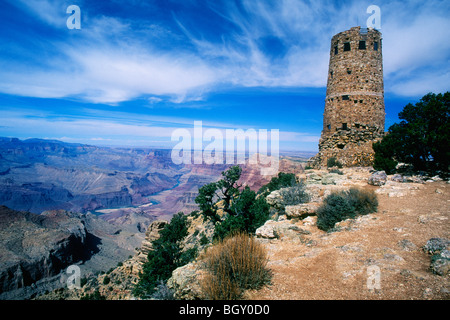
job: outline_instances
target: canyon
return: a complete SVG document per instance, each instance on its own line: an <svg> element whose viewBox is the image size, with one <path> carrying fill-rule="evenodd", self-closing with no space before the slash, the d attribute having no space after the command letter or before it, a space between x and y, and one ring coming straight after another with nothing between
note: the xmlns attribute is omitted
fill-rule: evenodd
<svg viewBox="0 0 450 320"><path fill-rule="evenodd" d="M2 223L1 242L5 244L0 255L0 299L27 299L59 287L69 265L76 264L83 267L84 277L115 267L140 248L148 227L155 220L168 220L178 212L190 213L198 208L195 202L199 187L220 179L221 173L231 165L225 164L174 164L171 158L171 150L144 148L117 148L68 143L56 140L4 138L0 137L0 219ZM243 171L239 183L256 190L269 181L272 176L261 176L259 165L242 165ZM301 172L308 157L290 155L280 157L279 167L282 172Z"/></svg>

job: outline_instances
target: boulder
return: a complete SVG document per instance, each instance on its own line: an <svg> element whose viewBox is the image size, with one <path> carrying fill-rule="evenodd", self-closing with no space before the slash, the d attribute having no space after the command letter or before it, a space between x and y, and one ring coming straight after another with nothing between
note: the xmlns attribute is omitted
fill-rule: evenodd
<svg viewBox="0 0 450 320"><path fill-rule="evenodd" d="M201 269L199 263L193 262L183 266L176 269L172 272L172 276L167 282L167 287L172 290L173 290L175 299L186 300L197 300L203 297L200 281L205 271Z"/></svg>
<svg viewBox="0 0 450 320"><path fill-rule="evenodd" d="M433 273L441 276L445 276L449 273L450 269L450 240L443 238L430 238L422 249L426 252L432 255L430 265L430 269Z"/></svg>
<svg viewBox="0 0 450 320"><path fill-rule="evenodd" d="M440 253L441 254L435 255L433 256L431 260L430 269L432 272L441 276L445 276L449 273L450 269L450 252L449 250L445 250Z"/></svg>
<svg viewBox="0 0 450 320"><path fill-rule="evenodd" d="M375 171L368 179L368 183L371 185L377 186L381 186L385 184L387 179L387 176L385 172L383 171Z"/></svg>
<svg viewBox="0 0 450 320"><path fill-rule="evenodd" d="M272 192L266 197L266 202L272 207L278 210L282 209L283 207L283 199L281 195L280 190L276 190Z"/></svg>
<svg viewBox="0 0 450 320"><path fill-rule="evenodd" d="M303 218L311 215L315 215L318 208L319 208L320 204L315 202L311 202L309 203L305 203L303 204L286 206L285 208L286 216L289 218Z"/></svg>
<svg viewBox="0 0 450 320"><path fill-rule="evenodd" d="M315 226L317 221L317 216L310 216L302 220L303 225L306 226Z"/></svg>
<svg viewBox="0 0 450 320"><path fill-rule="evenodd" d="M424 251L430 254L434 254L442 252L441 251L449 249L450 245L450 240L443 238L432 238L428 240L426 244L423 248Z"/></svg>
<svg viewBox="0 0 450 320"><path fill-rule="evenodd" d="M400 183L406 182L406 179L400 174L394 174L391 178L391 180L397 182L402 182Z"/></svg>
<svg viewBox="0 0 450 320"><path fill-rule="evenodd" d="M258 238L273 239L278 238L278 235L276 231L275 230L275 224L276 222L272 220L268 220L264 225L258 228L255 232L255 233Z"/></svg>

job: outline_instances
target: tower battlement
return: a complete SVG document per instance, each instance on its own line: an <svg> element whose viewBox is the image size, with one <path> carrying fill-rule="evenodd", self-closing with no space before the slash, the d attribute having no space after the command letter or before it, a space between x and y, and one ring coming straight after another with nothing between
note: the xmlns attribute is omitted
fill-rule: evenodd
<svg viewBox="0 0 450 320"><path fill-rule="evenodd" d="M312 159L311 165L318 167L325 165L329 158L336 157L344 166L365 166L373 164L373 154L372 143L382 138L384 134L385 118L383 71L382 50L382 37L380 32L372 28L354 27L346 31L337 34L331 38L329 68L323 118L323 127L319 147L319 154Z"/></svg>

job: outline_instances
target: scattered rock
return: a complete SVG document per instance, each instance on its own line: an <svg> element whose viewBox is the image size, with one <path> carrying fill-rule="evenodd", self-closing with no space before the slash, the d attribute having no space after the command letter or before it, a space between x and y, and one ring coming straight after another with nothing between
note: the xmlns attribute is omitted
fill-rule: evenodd
<svg viewBox="0 0 450 320"><path fill-rule="evenodd" d="M431 298L433 292L431 288L426 288L423 293L423 297L426 298Z"/></svg>
<svg viewBox="0 0 450 320"><path fill-rule="evenodd" d="M448 250L444 250L444 252L436 255L433 255L431 260L430 269L434 274L437 274L441 276L445 276L449 273L450 269L450 258L447 258L450 256L450 252Z"/></svg>
<svg viewBox="0 0 450 320"><path fill-rule="evenodd" d="M448 250L450 245L450 240L442 238L432 238L428 240L426 244L423 248L424 251L430 254L434 254L439 253L444 250Z"/></svg>
<svg viewBox="0 0 450 320"><path fill-rule="evenodd" d="M398 174L394 174L391 178L391 180L397 182L402 182L400 183L406 182L406 180L402 175Z"/></svg>
<svg viewBox="0 0 450 320"><path fill-rule="evenodd" d="M306 226L315 226L317 221L317 216L310 216L302 220L303 225Z"/></svg>
<svg viewBox="0 0 450 320"><path fill-rule="evenodd" d="M445 276L449 273L450 269L450 240L442 238L430 238L422 249L426 252L432 255L431 258L430 269L433 273L441 276Z"/></svg>
<svg viewBox="0 0 450 320"><path fill-rule="evenodd" d="M413 243L405 238L398 243L400 247L404 250L409 252L417 249L417 246Z"/></svg>
<svg viewBox="0 0 450 320"><path fill-rule="evenodd" d="M401 190L395 190L388 193L389 198L390 197L402 197L406 196L406 192L405 192Z"/></svg>
<svg viewBox="0 0 450 320"><path fill-rule="evenodd" d="M368 178L368 182L370 185L379 186L386 184L387 176L385 172L383 171L376 171Z"/></svg>
<svg viewBox="0 0 450 320"><path fill-rule="evenodd" d="M178 268L173 271L172 276L167 282L167 287L173 291L175 299L186 300L197 300L202 298L202 292L199 279L203 276L204 271L200 268L199 263L193 262Z"/></svg>
<svg viewBox="0 0 450 320"><path fill-rule="evenodd" d="M309 216L315 214L320 204L312 202L311 203L307 203L303 204L286 206L285 208L286 216L289 218L300 218Z"/></svg>
<svg viewBox="0 0 450 320"><path fill-rule="evenodd" d="M271 239L273 239L278 238L278 234L276 232L274 228L274 221L270 220L269 220L262 226L258 228L255 232L256 236L260 238Z"/></svg>

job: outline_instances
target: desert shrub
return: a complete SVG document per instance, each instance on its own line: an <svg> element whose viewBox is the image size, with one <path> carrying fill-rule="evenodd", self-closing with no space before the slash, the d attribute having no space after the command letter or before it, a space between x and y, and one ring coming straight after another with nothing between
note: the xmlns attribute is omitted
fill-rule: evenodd
<svg viewBox="0 0 450 320"><path fill-rule="evenodd" d="M335 173L341 175L345 174L340 170L336 168L331 169L329 172L331 173Z"/></svg>
<svg viewBox="0 0 450 320"><path fill-rule="evenodd" d="M364 189L350 188L346 193L347 199L350 204L358 215L365 215L372 212L376 212L378 207L378 200L376 195L373 191L363 190Z"/></svg>
<svg viewBox="0 0 450 320"><path fill-rule="evenodd" d="M262 226L269 217L269 206L263 197L257 197L255 192L246 187L234 200L230 208L232 215L228 215L220 224L217 224L215 228L214 239L223 239L229 235L240 231L250 233L254 233L258 227Z"/></svg>
<svg viewBox="0 0 450 320"><path fill-rule="evenodd" d="M284 206L291 205L295 205L308 202L310 197L309 196L306 192L304 183L300 182L289 188L284 188L280 190L280 194L283 200L283 204Z"/></svg>
<svg viewBox="0 0 450 320"><path fill-rule="evenodd" d="M335 167L342 168L342 166L341 162L336 159L336 157L332 157L327 160L327 166L328 168Z"/></svg>
<svg viewBox="0 0 450 320"><path fill-rule="evenodd" d="M239 166L233 166L226 171L222 172L223 179L203 186L199 190L199 194L195 200L201 210L204 220L211 220L215 225L214 239L223 239L228 235L234 232L240 231L252 233L268 219L269 215L269 207L264 197L257 197L257 193L249 188L248 186L240 190L241 186L238 183L242 170ZM223 206L224 216L218 215L218 208L217 204L220 200Z"/></svg>
<svg viewBox="0 0 450 320"><path fill-rule="evenodd" d="M378 203L377 197L373 191L368 191L355 188L351 188L351 189L333 193L326 197L323 204L317 209L317 225L320 230L328 231L333 228L337 222L350 218L354 218L358 215L363 215L377 211Z"/></svg>
<svg viewBox="0 0 450 320"><path fill-rule="evenodd" d="M196 257L196 248L183 251L182 242L188 233L188 224L187 217L181 212L172 217L171 221L160 232L160 238L152 241L153 249L148 255L148 260L143 266L143 270L139 276L139 281L133 292L136 296L145 297L151 297L158 285L162 281L166 281L171 277L173 270L188 263Z"/></svg>
<svg viewBox="0 0 450 320"><path fill-rule="evenodd" d="M244 290L251 289L259 289L270 282L272 274L270 269L267 268L268 259L266 249L252 237L245 233L236 233L215 244L207 250L203 258L208 275L202 281L202 287L204 295L207 299L218 300L228 300L241 298Z"/></svg>
<svg viewBox="0 0 450 320"><path fill-rule="evenodd" d="M97 289L91 294L86 294L79 299L81 300L106 300L106 297L101 295L98 289Z"/></svg>
<svg viewBox="0 0 450 320"><path fill-rule="evenodd" d="M296 174L290 173L279 172L277 176L271 178L270 182L263 186L258 190L258 194L262 194L267 195L271 192L282 188L294 186L297 182L297 179L295 175Z"/></svg>

